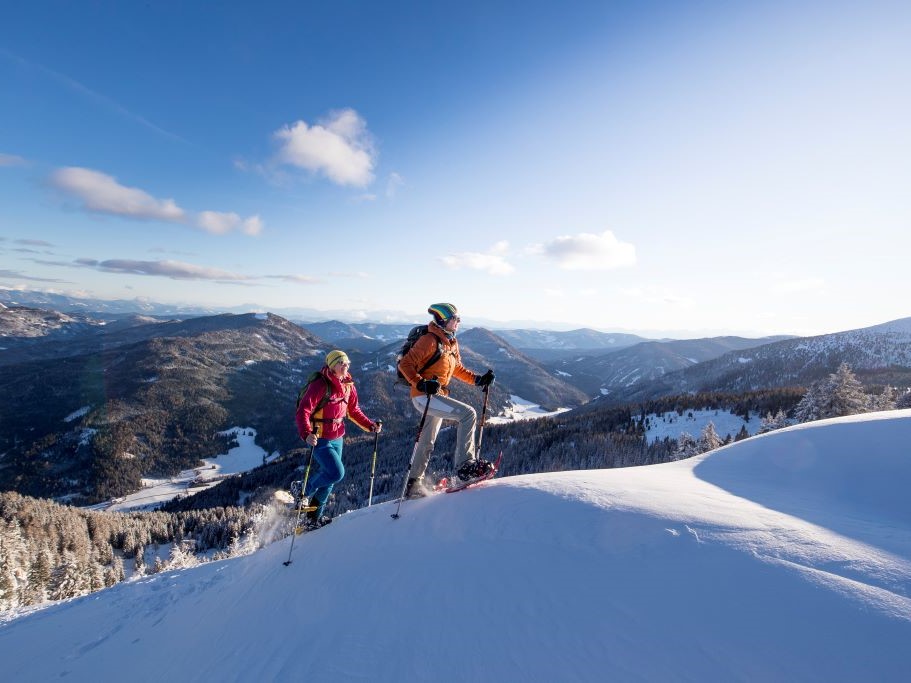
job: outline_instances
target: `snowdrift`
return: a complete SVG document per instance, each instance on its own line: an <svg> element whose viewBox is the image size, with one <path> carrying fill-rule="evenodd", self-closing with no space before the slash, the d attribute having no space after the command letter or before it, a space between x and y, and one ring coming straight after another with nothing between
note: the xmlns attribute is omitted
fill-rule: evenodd
<svg viewBox="0 0 911 683"><path fill-rule="evenodd" d="M149 577L22 617L0 628L0 656L4 679L20 681L178 680L490 681L905 681L911 668L911 516L906 493L911 483L911 410L806 424L743 441L691 460L648 467L532 475L495 480L479 488L404 503L400 520L391 520L391 503L345 514L328 527L297 538L291 566L285 566L290 538L246 557Z"/></svg>

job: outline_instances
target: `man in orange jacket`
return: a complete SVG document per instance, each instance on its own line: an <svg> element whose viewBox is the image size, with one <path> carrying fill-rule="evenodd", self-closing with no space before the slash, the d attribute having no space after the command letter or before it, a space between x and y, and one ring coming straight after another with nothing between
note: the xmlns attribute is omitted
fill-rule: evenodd
<svg viewBox="0 0 911 683"><path fill-rule="evenodd" d="M430 305L428 312L434 317L428 326L428 332L419 338L398 363L399 370L411 386L412 404L421 415L427 409L427 419L418 442L406 489L406 496L410 498L423 497L428 491L423 479L435 441L444 419L457 422L456 449L454 459L458 478L466 481L486 473L493 466L489 462L476 459L475 440L476 411L472 407L449 396L449 385L453 377L463 382L483 387L489 386L494 380L492 369L479 376L462 365L456 334L460 321L456 307L448 302Z"/></svg>

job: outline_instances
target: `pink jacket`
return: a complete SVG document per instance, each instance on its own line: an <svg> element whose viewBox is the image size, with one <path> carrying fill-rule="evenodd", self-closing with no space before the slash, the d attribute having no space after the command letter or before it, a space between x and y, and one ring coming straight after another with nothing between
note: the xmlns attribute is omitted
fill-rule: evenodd
<svg viewBox="0 0 911 683"><path fill-rule="evenodd" d="M335 439L344 435L345 431L344 418L348 417L365 431L372 431L376 426L358 406L358 396L352 377L347 373L340 381L326 366L321 371L322 379L316 379L311 382L299 403L295 417L299 435L303 440L313 431L319 438ZM330 389L330 397L323 407L315 411L316 407L326 396L327 381Z"/></svg>

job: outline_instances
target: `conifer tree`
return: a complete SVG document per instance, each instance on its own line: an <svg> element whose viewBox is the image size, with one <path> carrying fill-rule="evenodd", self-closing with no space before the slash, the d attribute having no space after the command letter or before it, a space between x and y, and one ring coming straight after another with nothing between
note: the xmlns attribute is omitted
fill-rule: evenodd
<svg viewBox="0 0 911 683"><path fill-rule="evenodd" d="M799 422L803 422L862 413L869 409L870 401L859 381L846 363L842 363L836 372L831 374L825 379L813 383L795 408L795 417Z"/></svg>
<svg viewBox="0 0 911 683"><path fill-rule="evenodd" d="M896 392L893 387L886 385L881 393L870 397L869 402L869 409L872 411L884 411L896 409Z"/></svg>
<svg viewBox="0 0 911 683"><path fill-rule="evenodd" d="M774 416L770 413L767 413L766 416L761 419L760 426L758 433L764 433L782 428L788 425L788 421L786 413L780 408Z"/></svg>
<svg viewBox="0 0 911 683"><path fill-rule="evenodd" d="M688 458L698 453L698 444L695 438L686 431L680 433L677 440L677 447L674 455L676 459L683 459Z"/></svg>
<svg viewBox="0 0 911 683"><path fill-rule="evenodd" d="M698 452L701 453L713 450L721 446L723 442L718 434L712 421L711 421L706 424L701 433L698 443Z"/></svg>
<svg viewBox="0 0 911 683"><path fill-rule="evenodd" d="M830 377L832 397L831 402L831 410L834 414L830 417L859 414L867 411L869 406L869 398L864 391L862 386L847 363L842 363L834 375Z"/></svg>

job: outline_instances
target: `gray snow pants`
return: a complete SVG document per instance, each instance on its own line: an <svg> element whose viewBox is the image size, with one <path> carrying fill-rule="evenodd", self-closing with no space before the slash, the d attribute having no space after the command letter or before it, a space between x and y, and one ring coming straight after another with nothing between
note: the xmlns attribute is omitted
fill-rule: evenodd
<svg viewBox="0 0 911 683"><path fill-rule="evenodd" d="M449 397L438 394L431 396L425 424L418 441L413 464L408 478L422 479L424 475L439 431L444 420L457 421L456 447L454 457L454 462L456 470L464 461L475 458L475 437L476 411L471 406ZM412 397L412 403L419 414L423 414L427 399L426 395Z"/></svg>

